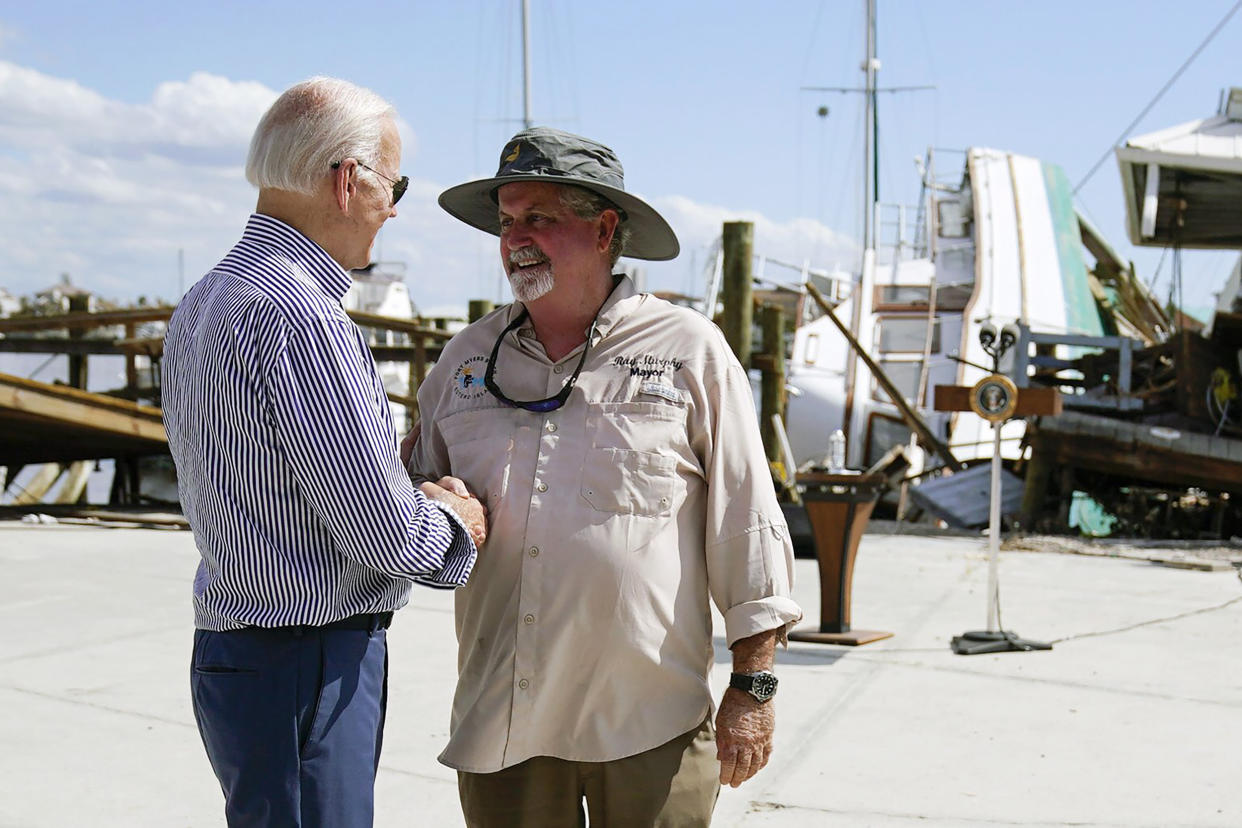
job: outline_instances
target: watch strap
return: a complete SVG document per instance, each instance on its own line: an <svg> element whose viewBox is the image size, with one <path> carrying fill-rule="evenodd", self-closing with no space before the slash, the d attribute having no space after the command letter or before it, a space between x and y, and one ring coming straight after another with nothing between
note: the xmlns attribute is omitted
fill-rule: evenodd
<svg viewBox="0 0 1242 828"><path fill-rule="evenodd" d="M778 682L774 674L766 669L755 673L731 673L729 686L747 693L760 702L766 702L774 696Z"/></svg>

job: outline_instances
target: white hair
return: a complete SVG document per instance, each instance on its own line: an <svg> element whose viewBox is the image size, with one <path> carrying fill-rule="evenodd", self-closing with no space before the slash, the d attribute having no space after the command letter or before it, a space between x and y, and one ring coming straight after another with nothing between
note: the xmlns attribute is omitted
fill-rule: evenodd
<svg viewBox="0 0 1242 828"><path fill-rule="evenodd" d="M560 203L580 218L591 220L599 216L604 210L611 209L618 213L619 217L624 214L609 200L603 196L587 189L573 185L562 185L559 194ZM610 266L614 266L622 254L632 234L632 229L623 221L618 221L609 249Z"/></svg>
<svg viewBox="0 0 1242 828"><path fill-rule="evenodd" d="M321 177L328 174L332 164L351 157L369 166L378 166L384 126L394 118L395 108L371 91L339 79L317 76L295 85L283 93L262 117L251 140L246 166L246 178L255 187L290 191L312 195Z"/></svg>

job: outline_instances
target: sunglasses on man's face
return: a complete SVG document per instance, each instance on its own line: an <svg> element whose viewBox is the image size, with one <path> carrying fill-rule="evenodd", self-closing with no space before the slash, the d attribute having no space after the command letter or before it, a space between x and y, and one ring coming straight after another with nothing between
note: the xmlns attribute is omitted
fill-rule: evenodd
<svg viewBox="0 0 1242 828"><path fill-rule="evenodd" d="M401 176L399 179L395 180L372 168L356 160L357 165L362 168L371 172L389 182L393 185L392 190L392 205L395 206L400 200L408 188L409 182L408 176ZM331 166L332 169L337 169L341 166L341 162L334 162Z"/></svg>

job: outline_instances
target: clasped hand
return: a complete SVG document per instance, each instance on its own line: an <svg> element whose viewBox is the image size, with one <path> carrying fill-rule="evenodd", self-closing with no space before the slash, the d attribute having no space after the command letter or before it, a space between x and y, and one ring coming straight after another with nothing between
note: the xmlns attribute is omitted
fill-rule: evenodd
<svg viewBox="0 0 1242 828"><path fill-rule="evenodd" d="M487 538L487 507L476 497L470 493L464 482L455 477L445 476L435 483L428 481L420 484L420 491L427 497L448 506L464 523L477 547L481 546Z"/></svg>
<svg viewBox="0 0 1242 828"><path fill-rule="evenodd" d="M465 524L471 535L476 547L482 546L487 536L487 508L468 489L463 481L453 476L445 476L435 483L427 482L420 484L420 490L427 497L442 503L449 507ZM414 444L420 435L421 421L417 421L401 443L399 451L402 464L408 468Z"/></svg>

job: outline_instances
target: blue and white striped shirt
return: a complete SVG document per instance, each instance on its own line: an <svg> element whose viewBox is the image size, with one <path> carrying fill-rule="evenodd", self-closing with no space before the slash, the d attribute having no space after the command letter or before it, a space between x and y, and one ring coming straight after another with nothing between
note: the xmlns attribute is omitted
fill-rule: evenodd
<svg viewBox="0 0 1242 828"><path fill-rule="evenodd" d="M162 399L169 444L177 469L180 498L202 558L194 584L195 623L198 628L220 631L248 626L320 625L360 613L394 610L407 603L412 580L441 588L464 585L476 560L475 546L458 518L414 489L400 461L388 401L364 337L339 305L352 279L317 243L272 217L253 214L238 245L183 297L168 326L162 365Z"/></svg>

